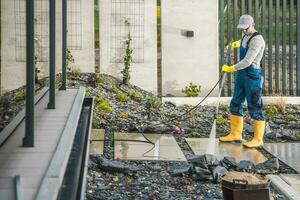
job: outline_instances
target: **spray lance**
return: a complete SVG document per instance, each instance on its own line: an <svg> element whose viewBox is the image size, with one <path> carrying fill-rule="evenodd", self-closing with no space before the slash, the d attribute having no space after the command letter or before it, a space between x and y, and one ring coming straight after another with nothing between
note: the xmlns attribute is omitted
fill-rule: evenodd
<svg viewBox="0 0 300 200"><path fill-rule="evenodd" d="M214 155L215 153L215 147L216 129L216 122L219 108L221 93L222 95L222 89L223 91L226 75L226 73L221 72L221 79L220 84L219 91L216 108L216 111L214 115L214 119L212 127L210 133L209 137L208 146L206 152L206 154L209 154ZM230 57L232 43L231 41L227 46L226 57L226 64L229 65L230 65L230 63L231 55Z"/></svg>

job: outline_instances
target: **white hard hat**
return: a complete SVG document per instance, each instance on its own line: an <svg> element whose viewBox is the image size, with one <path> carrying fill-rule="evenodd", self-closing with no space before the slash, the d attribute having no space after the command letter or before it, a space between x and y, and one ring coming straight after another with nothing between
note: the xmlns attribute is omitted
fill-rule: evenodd
<svg viewBox="0 0 300 200"><path fill-rule="evenodd" d="M239 20L239 24L237 26L238 29L247 29L248 27L253 25L254 26L255 24L253 19L252 16L248 15L242 15Z"/></svg>

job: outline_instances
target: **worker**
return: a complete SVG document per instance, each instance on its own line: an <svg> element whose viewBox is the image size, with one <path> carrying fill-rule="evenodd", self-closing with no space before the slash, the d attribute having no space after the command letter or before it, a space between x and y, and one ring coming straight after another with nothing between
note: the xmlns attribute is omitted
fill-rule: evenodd
<svg viewBox="0 0 300 200"><path fill-rule="evenodd" d="M261 59L262 59L265 47L265 42L262 36L256 30L253 18L249 15L241 15L237 28L243 30L243 35L241 40L232 42L232 49L239 48L240 61L232 66L223 65L221 71L224 73L231 73L236 72L236 76L234 86L234 93L230 105L230 133L226 136L218 138L222 142L231 142L235 141L240 142L242 141L243 122L243 105L246 99L250 116L254 121L254 135L253 140L243 143L244 146L249 148L260 147L263 145L263 138L265 130L265 117L263 112L262 91L263 79L261 71Z"/></svg>

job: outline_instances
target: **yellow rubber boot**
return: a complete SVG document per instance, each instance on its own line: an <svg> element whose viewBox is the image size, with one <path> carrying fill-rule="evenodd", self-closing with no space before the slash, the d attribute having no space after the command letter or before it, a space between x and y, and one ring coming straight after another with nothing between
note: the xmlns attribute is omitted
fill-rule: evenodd
<svg viewBox="0 0 300 200"><path fill-rule="evenodd" d="M254 120L254 136L252 140L244 143L243 145L249 148L261 147L263 144L263 138L265 130L265 121L260 121Z"/></svg>
<svg viewBox="0 0 300 200"><path fill-rule="evenodd" d="M218 139L222 142L241 142L242 140L243 122L243 117L241 116L234 115L230 115L230 127L231 129L230 134L226 135L228 136L221 137Z"/></svg>

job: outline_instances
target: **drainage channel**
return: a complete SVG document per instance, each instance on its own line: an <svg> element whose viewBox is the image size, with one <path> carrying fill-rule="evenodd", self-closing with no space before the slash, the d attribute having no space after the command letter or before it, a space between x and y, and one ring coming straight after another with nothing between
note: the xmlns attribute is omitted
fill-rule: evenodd
<svg viewBox="0 0 300 200"><path fill-rule="evenodd" d="M87 168L87 164L89 156L89 143L88 145L90 131L91 129L91 124L93 112L93 98L85 98L83 104L75 136L71 153L68 162L66 170L60 190L58 195L57 200L81 200L85 199L86 180Z"/></svg>

